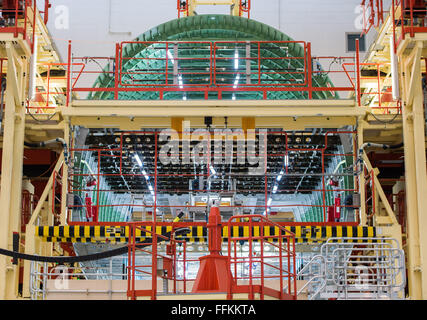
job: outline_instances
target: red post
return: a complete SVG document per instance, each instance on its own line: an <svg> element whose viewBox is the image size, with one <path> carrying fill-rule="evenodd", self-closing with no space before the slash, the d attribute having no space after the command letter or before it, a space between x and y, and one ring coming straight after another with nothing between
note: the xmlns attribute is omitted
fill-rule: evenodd
<svg viewBox="0 0 427 320"><path fill-rule="evenodd" d="M414 8L413 9L414 1L409 1L410 11L410 15L411 23L410 28L411 26L410 31L410 36L413 37L414 37L414 23L413 25L414 18L413 14ZM402 13L403 15L403 12Z"/></svg>
<svg viewBox="0 0 427 320"><path fill-rule="evenodd" d="M34 53L35 36L36 26L36 14L37 10L36 1L34 0L33 11L33 21L32 26L33 30L32 39L31 50L32 48L32 53Z"/></svg>
<svg viewBox="0 0 427 320"><path fill-rule="evenodd" d="M393 42L393 48L395 53L397 52L396 43L396 28L395 11L395 0L392 0L391 13L393 24L393 32L392 36Z"/></svg>
<svg viewBox="0 0 427 320"><path fill-rule="evenodd" d="M49 8L51 8L51 3L50 5L49 0L45 0L44 17L44 23L47 24L49 16Z"/></svg>
<svg viewBox="0 0 427 320"><path fill-rule="evenodd" d="M311 42L307 43L307 48L306 52L307 54L306 61L307 59L307 64L308 88L308 95L309 99L312 99L312 65L311 46Z"/></svg>
<svg viewBox="0 0 427 320"><path fill-rule="evenodd" d="M200 262L200 267L196 279L194 283L192 293L209 292L230 292L232 277L229 264L229 258L221 255L222 234L221 219L220 211L218 206L212 206L209 214L209 218L207 226L208 230L208 243L210 254L206 256L199 258Z"/></svg>
<svg viewBox="0 0 427 320"><path fill-rule="evenodd" d="M361 106L361 81L360 76L361 78L360 62L359 39L357 39L355 40L356 52L356 74L357 84L356 82L357 90L357 98L356 96L358 106Z"/></svg>
<svg viewBox="0 0 427 320"><path fill-rule="evenodd" d="M118 100L118 94L119 80L119 76L120 58L119 60L120 54L120 47L119 43L116 43L116 48L115 67L115 76L114 99L117 100Z"/></svg>
<svg viewBox="0 0 427 320"><path fill-rule="evenodd" d="M68 52L67 71L67 77L66 96L66 106L68 107L70 102L71 96L71 92L70 83L72 78L71 69L71 58L72 60L71 53L71 40L69 40L68 47Z"/></svg>

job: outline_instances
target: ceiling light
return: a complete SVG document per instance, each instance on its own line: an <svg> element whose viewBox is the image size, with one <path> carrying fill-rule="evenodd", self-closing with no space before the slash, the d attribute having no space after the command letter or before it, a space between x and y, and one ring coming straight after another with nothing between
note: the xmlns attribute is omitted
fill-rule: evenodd
<svg viewBox="0 0 427 320"><path fill-rule="evenodd" d="M138 164L141 168L143 165L141 160L139 156L137 155L139 154L135 154L134 159L135 157L135 159L138 163Z"/></svg>
<svg viewBox="0 0 427 320"><path fill-rule="evenodd" d="M234 68L237 69L239 68L239 54L237 49L236 49L234 57Z"/></svg>
<svg viewBox="0 0 427 320"><path fill-rule="evenodd" d="M174 63L174 59L170 51L168 49L167 54L172 63L173 65Z"/></svg>
<svg viewBox="0 0 427 320"><path fill-rule="evenodd" d="M240 78L240 74L237 74L236 79L235 79L233 88L237 88L237 86L239 82Z"/></svg>

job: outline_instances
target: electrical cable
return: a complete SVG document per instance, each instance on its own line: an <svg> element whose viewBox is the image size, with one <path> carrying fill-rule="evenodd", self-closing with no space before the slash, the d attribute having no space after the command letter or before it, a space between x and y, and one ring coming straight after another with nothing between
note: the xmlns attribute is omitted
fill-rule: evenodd
<svg viewBox="0 0 427 320"><path fill-rule="evenodd" d="M394 122L394 121L399 115L399 113L396 113L396 114L392 119L387 121L383 120L380 119L375 116L375 114L371 113L372 116L378 121L382 123L389 124L393 122Z"/></svg>
<svg viewBox="0 0 427 320"><path fill-rule="evenodd" d="M11 257L15 259L21 259L25 260L43 262L64 264L65 263L71 263L91 261L103 259L124 254L128 252L128 246L124 246L119 248L94 254L92 254L81 256L54 257L40 256L21 253L0 248L0 254ZM158 239L158 243L168 240L170 240L172 232L167 232ZM147 239L143 241L137 242L137 246L148 246L152 245L152 239ZM181 228L174 231L175 234L187 234L191 231L189 228ZM170 238L165 240L163 237Z"/></svg>
<svg viewBox="0 0 427 320"><path fill-rule="evenodd" d="M31 116L30 117L34 120L39 123L45 123L50 121L56 114L56 112L54 113L45 120L41 120L36 118L32 113L28 112L27 114Z"/></svg>

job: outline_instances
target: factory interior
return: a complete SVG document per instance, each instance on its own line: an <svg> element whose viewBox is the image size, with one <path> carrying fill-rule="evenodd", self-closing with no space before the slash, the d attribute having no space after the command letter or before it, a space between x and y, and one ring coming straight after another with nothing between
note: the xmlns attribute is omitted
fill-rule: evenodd
<svg viewBox="0 0 427 320"><path fill-rule="evenodd" d="M3 0L0 7L0 209L0 300L330 300L423 300L427 300L427 221L426 125L427 77L427 0L193 0L125 1Z"/></svg>

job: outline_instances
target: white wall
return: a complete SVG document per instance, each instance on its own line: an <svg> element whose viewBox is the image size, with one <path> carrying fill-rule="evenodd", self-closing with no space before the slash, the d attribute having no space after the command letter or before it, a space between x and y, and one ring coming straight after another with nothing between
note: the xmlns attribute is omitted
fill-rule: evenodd
<svg viewBox="0 0 427 320"><path fill-rule="evenodd" d="M176 0L51 0L52 6L48 27L64 60L67 54L66 48L68 39L73 40L73 53L77 55L92 56L113 56L116 42L133 39L140 34L157 25L177 17L176 6ZM251 18L275 27L296 40L302 40L311 42L313 55L353 56L346 52L345 32L359 32L358 26L361 20L361 11L357 8L362 0L300 0L296 1L284 0L252 0ZM198 13L227 13L229 8L222 6L201 6Z"/></svg>

